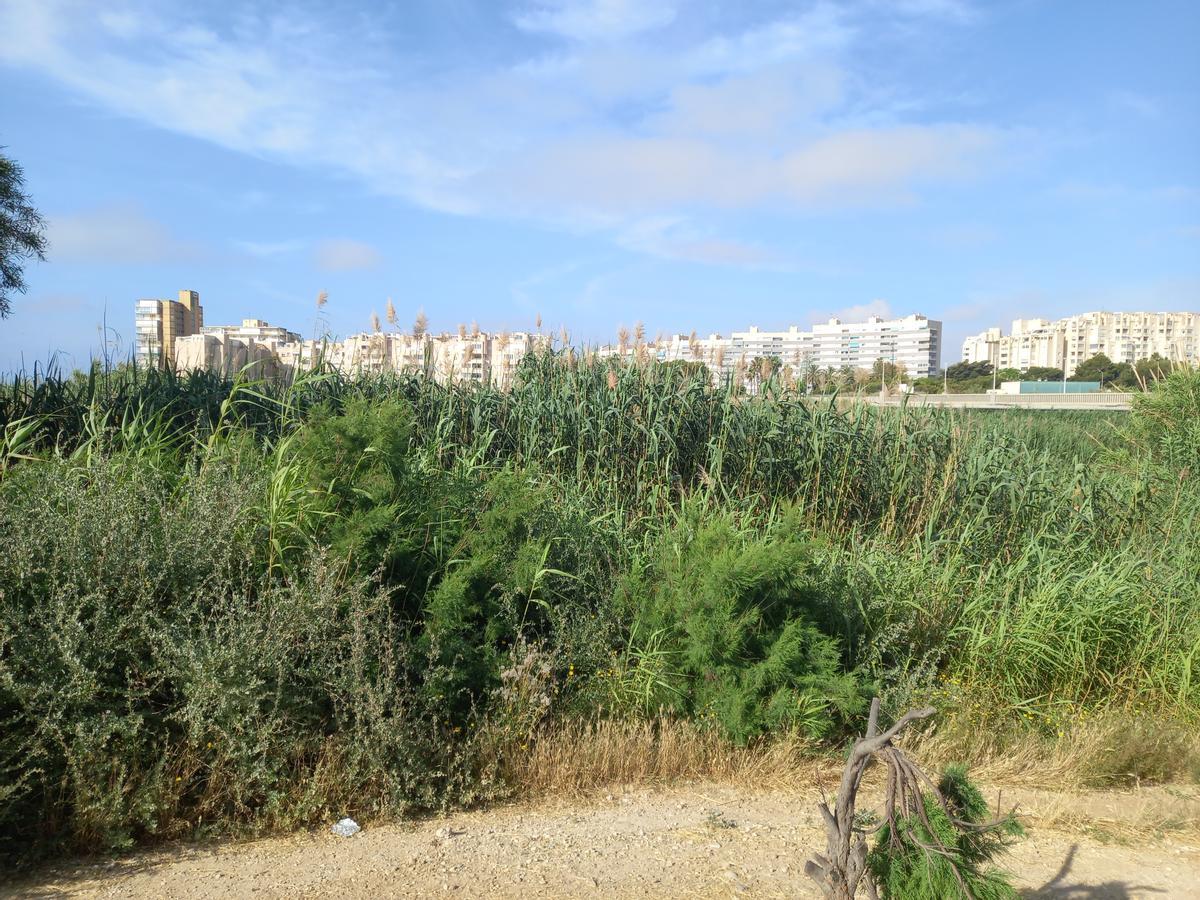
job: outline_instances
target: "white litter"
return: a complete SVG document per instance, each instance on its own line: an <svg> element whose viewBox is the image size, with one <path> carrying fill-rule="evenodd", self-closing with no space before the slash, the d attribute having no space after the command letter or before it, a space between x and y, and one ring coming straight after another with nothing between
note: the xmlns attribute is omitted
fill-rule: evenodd
<svg viewBox="0 0 1200 900"><path fill-rule="evenodd" d="M344 818L333 825L331 829L334 834L343 837L351 837L361 830L360 826L351 818Z"/></svg>

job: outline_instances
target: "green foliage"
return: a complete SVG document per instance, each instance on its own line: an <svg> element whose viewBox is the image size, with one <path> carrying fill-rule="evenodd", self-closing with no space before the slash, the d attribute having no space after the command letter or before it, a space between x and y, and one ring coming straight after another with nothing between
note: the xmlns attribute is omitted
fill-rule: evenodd
<svg viewBox="0 0 1200 900"><path fill-rule="evenodd" d="M950 766L937 784L946 807L930 794L922 796L924 816L916 815L901 819L894 830L887 823L882 827L868 858L868 867L884 900L941 900L951 897L969 896L980 900L1015 900L1019 895L1004 875L991 865L1011 840L1024 832L1011 814L989 828L982 827L991 820L987 804L976 786L969 781L964 766Z"/></svg>
<svg viewBox="0 0 1200 900"><path fill-rule="evenodd" d="M987 361L969 362L964 361L947 366L944 373L946 378L951 381L963 381L992 375L992 364Z"/></svg>
<svg viewBox="0 0 1200 900"><path fill-rule="evenodd" d="M1151 391L1135 396L1130 423L1130 437L1154 459L1164 464L1172 471L1184 473L1193 478L1200 470L1200 370L1180 368L1154 384Z"/></svg>
<svg viewBox="0 0 1200 900"><path fill-rule="evenodd" d="M1099 353L1078 364L1074 372L1067 380L1071 381L1092 382L1100 382L1104 384L1111 384L1115 382L1131 368L1125 363L1118 364L1109 359L1104 353Z"/></svg>
<svg viewBox="0 0 1200 900"><path fill-rule="evenodd" d="M0 152L0 318L7 317L11 312L10 302L12 293L24 293L26 288L23 276L23 261L30 258L43 259L46 247L44 220L24 191L24 177L22 167L15 161Z"/></svg>
<svg viewBox="0 0 1200 900"><path fill-rule="evenodd" d="M363 573L381 573L389 583L403 585L423 584L433 577L438 565L437 549L459 533L453 507L464 491L450 477L424 471L412 451L412 410L406 402L393 398L375 402L353 396L336 412L328 403L314 407L300 430L288 438L283 457L305 475L305 497L320 497L323 536L337 558L344 559Z"/></svg>
<svg viewBox="0 0 1200 900"><path fill-rule="evenodd" d="M864 707L862 686L855 674L843 672L841 649L836 639L818 626L833 598L823 595L808 546L785 534L755 537L741 533L725 518L699 522L686 519L664 536L647 570L627 580L618 591L618 606L657 639L656 652L669 655L675 676L657 698L675 713L712 717L729 737L742 742L771 729L798 727L811 737L820 737Z"/></svg>
<svg viewBox="0 0 1200 900"><path fill-rule="evenodd" d="M347 580L318 553L287 583L274 582L261 573L259 547L265 525L258 515L266 472L228 459L180 475L175 485L151 476L140 461L119 457L82 466L66 461L22 467L3 482L0 531L0 854L11 859L64 845L80 849L121 846L158 834L239 823L272 828L321 820L333 810L354 808L367 815L438 803L453 793L462 754L441 741L435 715L410 685L419 667L392 621L389 596L360 580Z"/></svg>
<svg viewBox="0 0 1200 900"><path fill-rule="evenodd" d="M1200 472L1197 373L1170 372L1125 414L884 409L796 393L781 376L755 397L713 387L702 366L601 363L534 354L509 393L404 376L353 381L319 372L283 386L121 367L63 377L35 373L0 386L0 855L62 847L96 850L164 836L267 828L461 802L501 789L487 772L507 740L529 741L554 716L651 716L662 710L708 723L741 742L787 728L837 742L875 684L893 706L934 700L960 727L1057 734L1074 715L1128 709L1193 726L1200 713L1195 647L1200 646ZM1129 754L1117 746L1100 766L1132 772ZM1163 778L1173 752L1162 750L1149 774Z"/></svg>
<svg viewBox="0 0 1200 900"><path fill-rule="evenodd" d="M432 665L424 689L447 704L461 720L490 692L496 690L513 648L521 643L543 645L560 679L576 666L595 668L611 623L597 602L596 588L608 584L606 547L589 523L569 508L558 506L549 492L516 473L506 472L493 476L475 498L480 508L449 555L444 576L424 599L423 642Z"/></svg>
<svg viewBox="0 0 1200 900"><path fill-rule="evenodd" d="M1061 369L1054 367L1044 367L1032 366L1021 374L1021 379L1029 381L1050 382L1061 381L1064 373Z"/></svg>

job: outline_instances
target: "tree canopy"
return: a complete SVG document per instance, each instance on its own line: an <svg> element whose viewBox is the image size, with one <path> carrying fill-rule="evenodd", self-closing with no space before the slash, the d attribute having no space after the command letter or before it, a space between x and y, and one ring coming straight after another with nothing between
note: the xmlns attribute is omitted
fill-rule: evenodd
<svg viewBox="0 0 1200 900"><path fill-rule="evenodd" d="M982 376L990 376L992 372L992 364L987 361L967 362L963 361L948 366L945 371L945 378L952 381L961 381Z"/></svg>
<svg viewBox="0 0 1200 900"><path fill-rule="evenodd" d="M11 311L10 298L13 293L24 293L26 289L23 269L24 261L30 258L44 260L46 247L44 220L24 191L24 172L17 162L0 153L0 318L7 317Z"/></svg>

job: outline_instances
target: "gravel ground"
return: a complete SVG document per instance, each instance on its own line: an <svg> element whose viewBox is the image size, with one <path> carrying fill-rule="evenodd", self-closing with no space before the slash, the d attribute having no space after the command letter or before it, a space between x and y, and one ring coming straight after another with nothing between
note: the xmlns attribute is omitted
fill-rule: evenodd
<svg viewBox="0 0 1200 900"><path fill-rule="evenodd" d="M472 897L533 898L566 897L819 897L802 872L807 853L823 845L811 792L755 791L708 783L677 785L660 790L616 791L578 802L502 807L417 822L366 827L352 838L339 838L325 831L246 843L182 846L115 860L59 864L0 890L3 897L205 898L230 897ZM1004 792L1029 816L1029 836L1006 861L1026 896L1062 900L1125 900L1129 898L1200 898L1200 792L1194 786L1066 796L1045 792Z"/></svg>

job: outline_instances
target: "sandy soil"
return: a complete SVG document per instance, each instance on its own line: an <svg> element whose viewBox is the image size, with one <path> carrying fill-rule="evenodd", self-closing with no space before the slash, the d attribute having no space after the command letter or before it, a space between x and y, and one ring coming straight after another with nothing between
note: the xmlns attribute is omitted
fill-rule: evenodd
<svg viewBox="0 0 1200 900"><path fill-rule="evenodd" d="M179 847L115 860L62 864L0 889L2 897L129 897L133 898L302 897L372 898L385 897L819 897L802 872L809 851L822 845L812 791L748 791L723 784L680 784L662 790L616 791L580 802L505 807L404 824L369 826L350 839L323 832L245 843ZM1006 861L1026 896L1059 900L1123 900L1127 898L1200 898L1200 790L1194 786L1068 796L1048 792L1005 791L1005 805L1016 801L1027 817L1029 836Z"/></svg>

